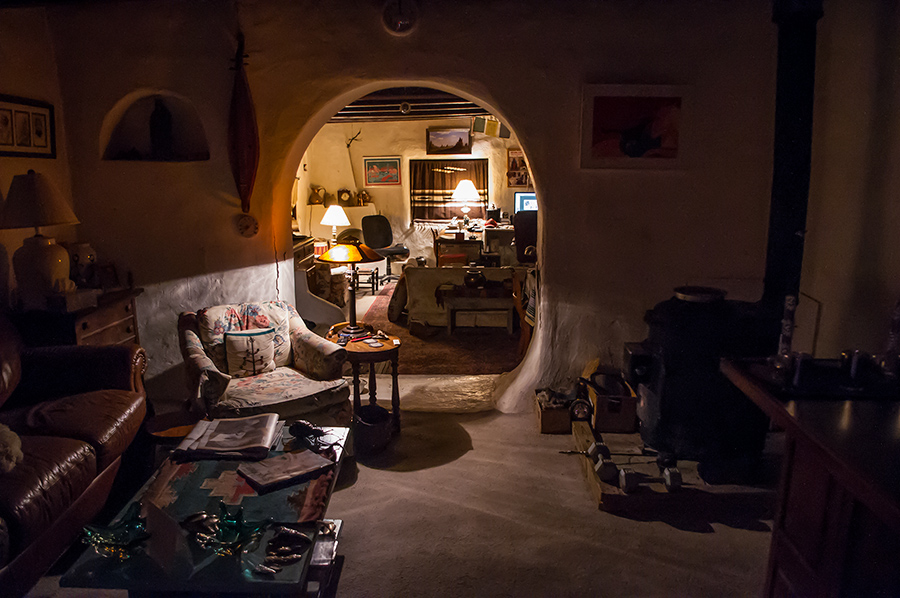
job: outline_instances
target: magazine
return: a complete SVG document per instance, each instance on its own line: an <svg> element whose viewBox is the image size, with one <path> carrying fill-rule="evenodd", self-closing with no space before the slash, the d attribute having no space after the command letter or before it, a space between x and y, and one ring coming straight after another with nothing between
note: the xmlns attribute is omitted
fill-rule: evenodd
<svg viewBox="0 0 900 598"><path fill-rule="evenodd" d="M235 459L258 460L266 458L270 449L281 438L284 422L278 420L278 415L269 413L239 418L204 420L198 422L194 428L174 451L172 457L177 460L222 459Z"/></svg>
<svg viewBox="0 0 900 598"><path fill-rule="evenodd" d="M298 452L287 453L253 463L243 463L237 468L237 472L246 479L250 486L260 493L280 488L296 482L306 475L323 469L334 464L333 461L310 450L306 449Z"/></svg>

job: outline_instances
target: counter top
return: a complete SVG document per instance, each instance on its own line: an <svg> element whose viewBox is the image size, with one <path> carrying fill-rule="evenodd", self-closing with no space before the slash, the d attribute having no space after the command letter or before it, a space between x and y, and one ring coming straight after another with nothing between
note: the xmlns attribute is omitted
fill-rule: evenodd
<svg viewBox="0 0 900 598"><path fill-rule="evenodd" d="M834 473L857 499L865 504L882 518L900 529L900 401L875 399L805 396L801 398L779 396L778 389L771 385L767 364L758 360L734 361L722 359L721 371L777 424L789 434L807 438L821 451Z"/></svg>

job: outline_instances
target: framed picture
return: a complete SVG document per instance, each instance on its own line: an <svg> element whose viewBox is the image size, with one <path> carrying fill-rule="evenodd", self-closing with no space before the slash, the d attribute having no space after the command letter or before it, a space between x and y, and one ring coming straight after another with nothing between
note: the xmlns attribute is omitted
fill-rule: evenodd
<svg viewBox="0 0 900 598"><path fill-rule="evenodd" d="M682 86L630 85L586 85L583 92L581 150L581 168L680 168L683 164L682 130L683 112L688 87Z"/></svg>
<svg viewBox="0 0 900 598"><path fill-rule="evenodd" d="M507 179L509 187L529 187L531 184L529 174L525 160L523 150L511 149L508 152L508 160Z"/></svg>
<svg viewBox="0 0 900 598"><path fill-rule="evenodd" d="M469 128L462 127L452 128L448 128L428 127L426 134L426 154L471 154L472 147L471 140L471 132Z"/></svg>
<svg viewBox="0 0 900 598"><path fill-rule="evenodd" d="M400 157L366 157L364 160L365 186L378 186L401 185L400 162Z"/></svg>
<svg viewBox="0 0 900 598"><path fill-rule="evenodd" d="M50 103L14 96L0 95L0 156L19 157L33 157L56 158L54 109Z"/></svg>

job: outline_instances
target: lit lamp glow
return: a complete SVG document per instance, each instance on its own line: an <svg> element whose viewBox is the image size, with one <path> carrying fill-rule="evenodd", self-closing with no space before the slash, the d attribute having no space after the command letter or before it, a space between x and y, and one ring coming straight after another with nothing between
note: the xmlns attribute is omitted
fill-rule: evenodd
<svg viewBox="0 0 900 598"><path fill-rule="evenodd" d="M341 333L348 334L352 337L363 336L368 331L364 326L357 322L355 290L357 281L356 263L369 263L381 261L383 257L372 249L362 243L354 242L355 243L338 244L316 258L320 262L335 264L350 264L351 272L349 288L350 293L349 304L348 324L340 330Z"/></svg>
<svg viewBox="0 0 900 598"><path fill-rule="evenodd" d="M340 205L336 204L328 207L320 223L321 225L330 226L332 227L332 244L336 244L336 230L337 226L349 226L350 224L346 214Z"/></svg>
<svg viewBox="0 0 900 598"><path fill-rule="evenodd" d="M451 196L451 200L464 203L460 209L464 216L464 224L468 226L469 220L468 214L471 210L468 204L479 202L481 198L473 182L467 179L463 179L458 184Z"/></svg>
<svg viewBox="0 0 900 598"><path fill-rule="evenodd" d="M5 202L0 210L0 229L35 228L35 236L25 239L22 246L13 254L13 264L19 295L28 304L40 304L49 294L69 291L73 285L69 278L69 256L66 249L56 244L54 239L40 234L40 227L78 224L79 220L60 193L47 177L30 169L27 174L14 176Z"/></svg>

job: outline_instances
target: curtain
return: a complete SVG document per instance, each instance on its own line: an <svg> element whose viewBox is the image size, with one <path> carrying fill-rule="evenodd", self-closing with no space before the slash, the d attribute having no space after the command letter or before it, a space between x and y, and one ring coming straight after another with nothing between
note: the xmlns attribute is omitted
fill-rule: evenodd
<svg viewBox="0 0 900 598"><path fill-rule="evenodd" d="M465 179L472 180L481 198L477 204L470 204L469 218L485 218L488 201L488 159L482 159L444 160L410 160L411 200L412 222L424 220L449 220L454 217L462 217L462 203L451 200L451 196L458 183Z"/></svg>

